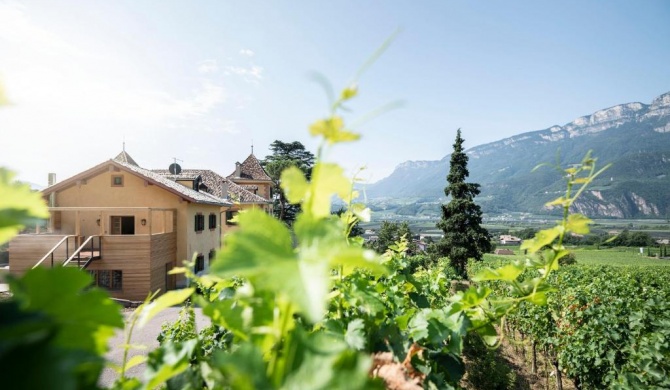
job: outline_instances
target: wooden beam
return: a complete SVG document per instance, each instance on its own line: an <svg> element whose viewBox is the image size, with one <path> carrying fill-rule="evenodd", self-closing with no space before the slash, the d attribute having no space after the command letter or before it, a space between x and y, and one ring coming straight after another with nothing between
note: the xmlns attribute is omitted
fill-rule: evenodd
<svg viewBox="0 0 670 390"><path fill-rule="evenodd" d="M78 238L81 234L81 230L80 215L80 211L76 211L75 214L75 234Z"/></svg>

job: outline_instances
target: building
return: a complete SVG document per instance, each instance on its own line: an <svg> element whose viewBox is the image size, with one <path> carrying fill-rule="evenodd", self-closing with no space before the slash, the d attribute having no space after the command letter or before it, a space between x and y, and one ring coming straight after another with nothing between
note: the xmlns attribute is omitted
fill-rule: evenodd
<svg viewBox="0 0 670 390"><path fill-rule="evenodd" d="M499 238L499 244L502 245L517 245L521 244L522 240L522 239L519 238L514 236L508 235L500 235Z"/></svg>
<svg viewBox="0 0 670 390"><path fill-rule="evenodd" d="M195 188L231 202L233 204L222 207L222 230L223 234L233 229L236 224L233 219L239 211L251 208L259 208L272 214L271 186L273 182L262 167L259 161L252 153L243 163L236 163L236 169L232 174L225 178L211 170L201 169L185 169L176 175L164 169L152 170L154 172L171 180L176 181L190 187Z"/></svg>
<svg viewBox="0 0 670 390"><path fill-rule="evenodd" d="M224 178L210 170L185 170L173 175L166 171L142 169L124 150L117 156L56 184L52 182L42 192L49 205L50 216L46 230L17 236L9 244L10 274L19 275L36 266L74 266L90 271L96 285L107 288L112 297L133 300L143 300L150 292L171 290L186 281L168 273L186 259L195 259L195 272L205 272L221 243L222 234L233 225L226 223L234 213L245 208L260 207L270 212L269 185L255 176L243 179L243 184ZM262 170L256 158L252 155L235 171L246 172L243 168ZM267 198L250 191L242 185L256 186Z"/></svg>

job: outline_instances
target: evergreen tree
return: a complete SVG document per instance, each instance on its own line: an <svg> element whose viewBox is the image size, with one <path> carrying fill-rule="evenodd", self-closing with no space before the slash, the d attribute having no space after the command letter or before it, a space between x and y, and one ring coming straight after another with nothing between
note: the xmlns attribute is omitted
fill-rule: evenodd
<svg viewBox="0 0 670 390"><path fill-rule="evenodd" d="M459 128L451 156L449 173L447 177L448 184L445 188L445 195L451 198L447 204L442 205L442 217L436 226L444 231L444 235L436 245L433 251L441 256L449 257L451 264L463 278L467 278L466 267L469 257L480 261L484 253L490 252L492 248L488 231L481 226L482 214L480 207L474 201L474 197L480 193L479 184L464 182L469 175L467 167L468 158L463 149L463 139Z"/></svg>

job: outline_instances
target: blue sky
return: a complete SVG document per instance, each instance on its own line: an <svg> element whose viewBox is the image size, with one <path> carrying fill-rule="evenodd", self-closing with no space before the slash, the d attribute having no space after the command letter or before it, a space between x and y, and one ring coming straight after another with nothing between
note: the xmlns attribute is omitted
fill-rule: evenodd
<svg viewBox="0 0 670 390"><path fill-rule="evenodd" d="M17 2L0 0L0 79L13 106L0 109L0 132L3 142L0 164L18 171L22 180L44 184L48 172L56 172L61 180L117 155L125 138L127 151L145 168L166 168L176 156L184 167L213 169L227 175L249 153L252 139L257 157L264 158L272 140L301 141L315 152L317 143L307 133L308 124L328 112L326 93L310 76L318 71L338 90L348 84L362 64L394 31L401 29L391 46L358 81L361 95L350 103L349 123L388 103L402 100L403 107L386 113L358 128L364 135L360 143L338 146L327 156L351 169L368 166L362 177L372 182L389 175L396 165L407 160L437 160L449 153L457 128L462 128L466 148L566 122L609 106L634 101L647 103L670 88L670 1L567 1L555 2L517 1L159 1L33 1Z"/></svg>

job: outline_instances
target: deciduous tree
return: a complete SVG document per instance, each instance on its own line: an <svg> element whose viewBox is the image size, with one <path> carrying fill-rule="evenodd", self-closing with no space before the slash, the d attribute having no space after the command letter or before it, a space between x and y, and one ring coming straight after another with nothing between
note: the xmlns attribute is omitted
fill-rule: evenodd
<svg viewBox="0 0 670 390"><path fill-rule="evenodd" d="M417 254L417 246L412 240L412 234L407 222L393 222L383 221L379 231L377 235L378 239L370 246L379 253L384 253L389 247L391 245L398 241L404 236L405 236L408 242L408 247L407 254L411 256Z"/></svg>
<svg viewBox="0 0 670 390"><path fill-rule="evenodd" d="M274 202L274 212L276 217L287 224L291 225L300 209L300 205L293 205L288 202L281 188L280 176L282 171L292 166L299 168L306 176L308 180L311 175L311 171L314 164L314 156L312 152L308 151L302 143L298 141L290 142L283 142L279 140L275 140L270 146L271 154L261 161L261 164L273 181L272 195Z"/></svg>

